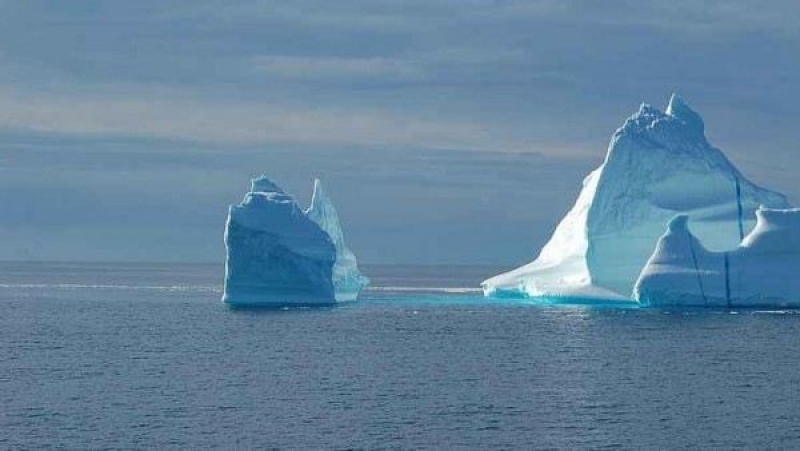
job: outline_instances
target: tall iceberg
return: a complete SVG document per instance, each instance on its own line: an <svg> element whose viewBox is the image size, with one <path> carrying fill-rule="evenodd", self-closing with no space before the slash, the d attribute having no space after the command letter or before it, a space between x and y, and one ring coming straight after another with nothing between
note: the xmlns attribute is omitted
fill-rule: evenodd
<svg viewBox="0 0 800 451"><path fill-rule="evenodd" d="M355 256L345 245L337 213L320 182L316 179L312 206L304 213L293 198L264 175L252 180L251 188L241 203L230 207L225 233L225 242L227 253L223 297L223 301L231 305L318 305L355 300L368 281L358 270Z"/></svg>
<svg viewBox="0 0 800 451"><path fill-rule="evenodd" d="M781 194L761 188L745 178L720 151L709 144L705 136L703 119L678 96L673 93L665 113L644 103L612 136L604 163L586 177L576 203L559 224L534 262L482 282L485 296L518 298L541 297L562 297L604 300L630 299L635 282L669 220L680 213L691 217L694 234L713 251L734 248L754 224L755 211L759 205L775 208L788 208L787 199Z"/></svg>
<svg viewBox="0 0 800 451"><path fill-rule="evenodd" d="M648 306L709 306L726 307L781 306L800 307L800 279L797 274L800 263L800 209L775 210L771 209L758 209L756 213L757 219L756 226L737 248L730 251L716 252L707 250L688 228L688 216L679 215L670 222L667 232L661 237L652 256L642 271L634 289L634 297L640 304Z"/></svg>

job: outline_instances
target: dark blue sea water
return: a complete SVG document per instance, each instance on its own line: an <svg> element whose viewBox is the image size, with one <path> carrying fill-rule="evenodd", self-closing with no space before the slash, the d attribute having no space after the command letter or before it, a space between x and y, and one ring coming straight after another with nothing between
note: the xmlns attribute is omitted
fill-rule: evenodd
<svg viewBox="0 0 800 451"><path fill-rule="evenodd" d="M335 308L270 311L232 310L219 303L221 267L196 265L2 263L0 275L0 449L44 448L263 449L463 449L600 448L649 449L711 448L798 449L800 445L800 316L794 312L724 311L673 311L488 303L474 292L408 291L408 287L466 287L497 270L482 268L387 267L366 269L378 286L397 288L365 292L362 302Z"/></svg>

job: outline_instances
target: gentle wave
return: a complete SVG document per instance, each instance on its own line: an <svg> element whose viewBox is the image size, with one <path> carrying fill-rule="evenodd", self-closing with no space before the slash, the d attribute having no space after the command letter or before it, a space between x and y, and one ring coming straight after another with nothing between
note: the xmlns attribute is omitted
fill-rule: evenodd
<svg viewBox="0 0 800 451"><path fill-rule="evenodd" d="M98 284L70 284L66 283L58 284L45 284L37 283L25 284L27 283L16 284L0 283L0 289L95 289L135 290L166 291L178 292L191 291L222 293L222 288L218 286L212 286L192 285L184 286L180 285L170 286L144 286L122 285Z"/></svg>
<svg viewBox="0 0 800 451"><path fill-rule="evenodd" d="M222 293L222 287L218 286L194 285L180 285L164 286L144 285L140 286L116 284L84 284L62 283L55 284L39 283L0 283L0 289L97 289L130 290L169 291L177 292L186 291L192 291ZM419 287L397 286L374 286L372 287L367 287L365 291L381 292L438 293L465 294L482 293L481 288L471 287Z"/></svg>
<svg viewBox="0 0 800 451"><path fill-rule="evenodd" d="M442 293L461 294L482 293L482 289L474 287L415 287L378 286L374 287L367 287L365 291L388 292L405 292L428 293Z"/></svg>

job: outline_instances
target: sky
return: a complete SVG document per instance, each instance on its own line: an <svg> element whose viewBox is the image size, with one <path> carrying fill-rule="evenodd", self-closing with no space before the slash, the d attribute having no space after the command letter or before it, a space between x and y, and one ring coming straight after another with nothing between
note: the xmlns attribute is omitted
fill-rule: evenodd
<svg viewBox="0 0 800 451"><path fill-rule="evenodd" d="M705 119L707 136L750 179L800 202L800 190L793 171L800 161L800 2L727 0L654 2L553 0L528 1L496 0L178 1L0 0L0 259L219 262L225 258L222 237L228 205L241 201L251 178L264 172L306 206L316 177L321 177L341 216L348 243L363 263L487 264L512 266L532 260L577 196L583 177L603 161L611 133L645 101L663 109L672 91L680 93Z"/></svg>

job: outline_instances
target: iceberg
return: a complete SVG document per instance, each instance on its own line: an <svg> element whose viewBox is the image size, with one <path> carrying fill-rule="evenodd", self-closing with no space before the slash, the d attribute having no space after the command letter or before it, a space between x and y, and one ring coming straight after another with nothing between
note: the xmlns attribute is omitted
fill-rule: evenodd
<svg viewBox="0 0 800 451"><path fill-rule="evenodd" d="M660 239L653 254L642 271L634 289L634 298L644 306L743 307L800 307L800 280L797 269L800 265L800 209L769 209L763 208L756 211L756 225L739 246L730 251L714 252L705 248L689 229L687 215L679 215L670 222L667 231Z"/></svg>
<svg viewBox="0 0 800 451"><path fill-rule="evenodd" d="M241 203L230 207L224 237L227 252L223 296L222 301L230 305L245 306L322 305L356 300L359 293L368 283L368 279L359 273L355 256L346 246L336 210L320 184L316 179L312 205L304 212L292 197L264 175L252 180L251 188Z"/></svg>
<svg viewBox="0 0 800 451"><path fill-rule="evenodd" d="M720 150L710 145L705 136L703 119L677 95L673 94L664 113L644 103L612 136L604 162L586 177L576 203L557 226L552 236L533 262L482 282L484 296L516 298L577 298L590 301L630 300L635 283L669 220L681 214L691 218L694 233L711 251L734 248L754 226L755 210L761 205L773 208L789 208L788 200L783 195L757 186L742 175Z"/></svg>

